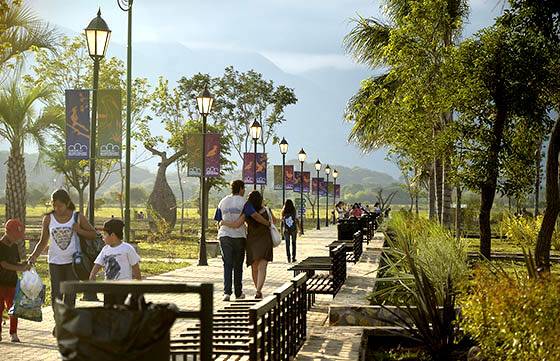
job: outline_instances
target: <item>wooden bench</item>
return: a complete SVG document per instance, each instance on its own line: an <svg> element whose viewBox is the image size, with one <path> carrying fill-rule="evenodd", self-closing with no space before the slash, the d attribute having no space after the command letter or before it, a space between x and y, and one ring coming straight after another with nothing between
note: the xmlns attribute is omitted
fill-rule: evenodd
<svg viewBox="0 0 560 361"><path fill-rule="evenodd" d="M306 284L307 278L306 274L301 274L277 289L273 295L261 300L247 299L233 301L213 315L213 352L212 356L214 360L278 360L283 361L293 359L305 341L307 325L306 316ZM197 325L189 328L177 338L171 340L171 361L177 361L196 360L196 351L200 342L200 327Z"/></svg>
<svg viewBox="0 0 560 361"><path fill-rule="evenodd" d="M288 269L293 271L295 275L302 273L306 273L308 277L307 283L308 309L315 303L315 294L330 294L334 297L338 292L346 280L346 248L343 243L337 246L329 248L329 256L323 256L309 257Z"/></svg>
<svg viewBox="0 0 560 361"><path fill-rule="evenodd" d="M345 244L346 256L346 261L356 263L360 258L363 252L363 235L361 231L357 231L354 235L352 240L337 240L328 245L329 249L337 246L341 244Z"/></svg>

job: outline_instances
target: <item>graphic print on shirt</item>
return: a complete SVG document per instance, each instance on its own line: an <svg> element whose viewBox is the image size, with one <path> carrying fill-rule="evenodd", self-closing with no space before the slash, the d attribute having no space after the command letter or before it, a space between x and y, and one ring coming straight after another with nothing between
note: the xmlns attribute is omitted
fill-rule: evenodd
<svg viewBox="0 0 560 361"><path fill-rule="evenodd" d="M73 232L72 228L66 227L58 227L56 228L51 228L51 235L53 239L57 245L61 250L66 250L68 247L70 243L72 238Z"/></svg>
<svg viewBox="0 0 560 361"><path fill-rule="evenodd" d="M114 280L118 279L119 275L120 275L121 267L119 263L116 258L117 258L118 254L114 254L110 255L105 255L103 261L105 265L105 271L106 279L109 280Z"/></svg>

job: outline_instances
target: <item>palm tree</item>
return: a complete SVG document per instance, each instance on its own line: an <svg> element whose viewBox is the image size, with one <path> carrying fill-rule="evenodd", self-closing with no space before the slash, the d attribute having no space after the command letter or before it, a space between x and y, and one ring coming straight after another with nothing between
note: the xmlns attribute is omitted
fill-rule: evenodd
<svg viewBox="0 0 560 361"><path fill-rule="evenodd" d="M28 6L19 4L12 1L0 1L0 74L4 74L0 77L0 84L7 79L9 73L8 69L17 67L17 60L19 56L34 48L46 48L54 51L58 38L58 34L55 28L37 17Z"/></svg>
<svg viewBox="0 0 560 361"><path fill-rule="evenodd" d="M406 24L411 13L412 6L424 6L414 3L410 0L385 0L386 13L390 22L385 23L378 20L360 17L354 20L355 26L345 38L344 43L347 51L353 55L356 60L373 68L381 67L387 72L363 82L362 89L350 100L346 115L348 119L355 123L349 140L355 141L366 151L376 147L390 144L390 140L386 139L387 135L383 130L398 121L398 119L385 117L383 111L373 109L380 105L395 104L395 93L403 79L395 79L395 73L390 77L392 81L387 81L387 76L391 71L391 65L386 61L387 52L395 52L399 49L391 49L391 32ZM441 47L454 46L454 41L461 32L462 19L467 15L468 7L466 0L444 0L445 4L444 9L439 19L429 19L436 22L434 28L444 27L439 40ZM430 171L430 181L434 183L433 188L438 185L435 195L437 199L439 215L443 217L444 223L450 223L451 197L451 187L447 176L449 164L447 159L434 158L434 165ZM444 112L436 122L430 114L426 120L426 126L430 121L436 135L452 120L452 112ZM431 205L430 210L431 219L435 213ZM430 197L430 204L435 206L434 200ZM390 124L371 124L381 122ZM434 61L427 58L426 62Z"/></svg>
<svg viewBox="0 0 560 361"><path fill-rule="evenodd" d="M38 86L30 88L21 86L20 76L15 76L9 84L0 90L0 138L5 139L10 145L10 152L7 163L6 190L6 219L13 218L18 218L25 223L26 213L26 190L27 186L24 153L24 145L30 142L36 144L41 151L46 143L45 135L60 119L64 115L60 111L47 107L38 113L33 107L39 101L47 101L52 95L51 89L43 86Z"/></svg>

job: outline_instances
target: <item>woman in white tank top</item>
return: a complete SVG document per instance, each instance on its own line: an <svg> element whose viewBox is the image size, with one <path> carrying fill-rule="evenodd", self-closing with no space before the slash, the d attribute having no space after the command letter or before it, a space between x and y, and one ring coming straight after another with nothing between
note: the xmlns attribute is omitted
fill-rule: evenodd
<svg viewBox="0 0 560 361"><path fill-rule="evenodd" d="M75 206L72 202L67 192L63 189L59 189L52 194L51 199L54 210L43 217L41 239L27 261L33 264L45 248L49 243L48 256L49 271L51 280L51 299L53 306L56 298L61 299L60 286L60 282L65 281L76 280L72 267L72 258L73 254L76 250L76 245L79 240L78 235L86 239L96 240L96 233L94 229L83 215L79 214L78 222L75 222Z"/></svg>

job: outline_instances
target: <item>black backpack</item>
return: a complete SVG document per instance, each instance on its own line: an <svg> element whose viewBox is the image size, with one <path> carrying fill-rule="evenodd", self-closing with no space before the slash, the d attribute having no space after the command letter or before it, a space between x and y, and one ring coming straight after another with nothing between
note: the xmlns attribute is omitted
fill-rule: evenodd
<svg viewBox="0 0 560 361"><path fill-rule="evenodd" d="M96 240L86 240L78 235L78 241L76 244L76 250L73 255L72 269L78 280L88 280L94 264L95 259L103 247L104 244L101 236L98 232ZM75 212L74 217L75 224L79 222L79 212Z"/></svg>

